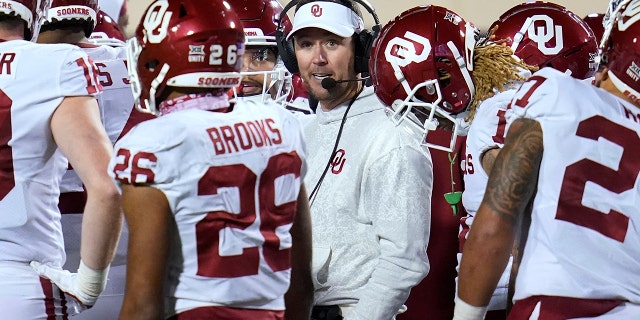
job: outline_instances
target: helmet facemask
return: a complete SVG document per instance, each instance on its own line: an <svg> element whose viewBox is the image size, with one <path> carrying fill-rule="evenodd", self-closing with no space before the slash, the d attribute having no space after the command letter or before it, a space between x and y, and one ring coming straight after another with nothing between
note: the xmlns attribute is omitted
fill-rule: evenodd
<svg viewBox="0 0 640 320"><path fill-rule="evenodd" d="M291 92L292 80L292 75L285 67L280 57L276 53L276 61L273 68L267 71L242 71L241 73L244 79L257 76L262 78L261 83L262 87L260 91L256 93L245 95L241 92L243 87L242 85L233 88L233 94L234 98L245 97L260 97L261 102L272 100L277 103L284 104L287 97Z"/></svg>
<svg viewBox="0 0 640 320"><path fill-rule="evenodd" d="M153 114L158 114L156 108L154 95L151 95L148 99L142 98L142 85L137 71L138 69L138 58L142 50L142 47L135 36L126 42L127 56L127 67L130 85L133 95L136 108L141 112Z"/></svg>

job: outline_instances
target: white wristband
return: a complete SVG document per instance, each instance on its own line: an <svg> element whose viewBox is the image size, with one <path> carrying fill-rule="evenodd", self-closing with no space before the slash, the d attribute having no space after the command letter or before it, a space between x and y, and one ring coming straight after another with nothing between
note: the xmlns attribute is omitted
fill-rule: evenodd
<svg viewBox="0 0 640 320"><path fill-rule="evenodd" d="M81 259L77 274L77 284L78 288L81 292L91 296L96 297L100 295L104 289L106 285L108 272L109 272L109 266L103 269L99 270L95 270L85 265Z"/></svg>
<svg viewBox="0 0 640 320"><path fill-rule="evenodd" d="M453 320L483 320L485 316L488 306L480 307L473 306L467 303L461 299L456 295L455 300L455 304L454 315Z"/></svg>

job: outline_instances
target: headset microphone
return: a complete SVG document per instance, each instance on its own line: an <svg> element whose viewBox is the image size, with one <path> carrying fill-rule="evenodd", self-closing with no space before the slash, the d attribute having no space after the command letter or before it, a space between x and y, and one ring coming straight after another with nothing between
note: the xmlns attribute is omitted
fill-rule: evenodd
<svg viewBox="0 0 640 320"><path fill-rule="evenodd" d="M325 89L329 90L337 86L338 83L351 82L356 82L365 81L369 78L368 77L364 78L354 79L340 80L336 80L333 78L327 77L329 78L324 78L321 82L321 86Z"/></svg>

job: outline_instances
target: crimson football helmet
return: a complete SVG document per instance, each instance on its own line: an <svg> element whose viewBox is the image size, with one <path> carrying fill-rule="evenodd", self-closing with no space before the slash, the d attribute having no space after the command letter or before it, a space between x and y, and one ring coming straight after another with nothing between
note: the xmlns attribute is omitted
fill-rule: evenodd
<svg viewBox="0 0 640 320"><path fill-rule="evenodd" d="M95 27L89 38L92 42L101 45L106 45L114 47L120 47L124 46L126 40L116 21L112 17L108 16L106 12L99 10L97 17L97 22Z"/></svg>
<svg viewBox="0 0 640 320"><path fill-rule="evenodd" d="M412 8L404 12L383 27L372 48L369 68L376 94L382 102L389 106L392 120L397 124L406 120L426 137L427 133L437 127L437 117L446 118L455 124L450 146L427 145L432 148L451 151L454 146L459 127L458 122L452 115L458 114L466 110L473 98L475 90L472 79L473 65L473 52L477 37L478 31L471 23L467 22L456 13L443 7L429 5Z"/></svg>
<svg viewBox="0 0 640 320"><path fill-rule="evenodd" d="M135 34L127 43L128 67L131 85L137 108L141 111L159 115L156 104L156 99L163 99L166 95L166 87L210 88L218 91L225 92L240 84L241 78L240 72L244 50L244 34L240 19L225 1L213 0L155 0L144 12Z"/></svg>
<svg viewBox="0 0 640 320"><path fill-rule="evenodd" d="M612 14L611 21L604 33L601 50L601 64L609 69L608 75L614 85L625 95L636 103L640 103L640 66L640 0L635 0L631 1L623 1L616 11Z"/></svg>
<svg viewBox="0 0 640 320"><path fill-rule="evenodd" d="M276 46L275 32L277 31L279 17L283 9L282 5L277 0L226 0L238 15L243 24L245 34L246 46ZM291 22L286 15L282 23L287 31L291 30Z"/></svg>
<svg viewBox="0 0 640 320"><path fill-rule="evenodd" d="M586 24L590 27L593 32L596 39L597 43L600 43L601 40L604 32L604 26L603 22L604 18L604 14L598 13L591 13L583 18Z"/></svg>
<svg viewBox="0 0 640 320"><path fill-rule="evenodd" d="M579 17L562 6L552 3L537 1L536 2L519 4L505 12L499 19L492 24L489 30L493 30L494 40L507 40L506 45L510 46L516 55L526 63L540 67L551 67L564 72L569 71L574 78L585 79L593 76L596 70L598 47L594 34L586 23Z"/></svg>
<svg viewBox="0 0 640 320"><path fill-rule="evenodd" d="M2 6L0 6L0 13L4 14L17 16L21 18L26 24L24 35L26 40L36 41L41 25L46 19L46 18L50 4L50 0L6 0Z"/></svg>
<svg viewBox="0 0 640 320"><path fill-rule="evenodd" d="M278 27L278 20L283 9L282 5L277 0L227 0L242 22L245 36L245 45L249 47L253 46L267 48L273 52L278 60L277 46L275 34ZM258 76L263 76L261 96L263 101L272 97L277 102L284 103L291 90L291 73L286 69L282 63L277 63L271 71L243 70L242 75L247 77ZM287 31L291 31L291 23L286 14L283 19L282 24ZM241 96L242 86L233 92Z"/></svg>
<svg viewBox="0 0 640 320"><path fill-rule="evenodd" d="M70 23L82 23L84 27L85 36L89 37L95 26L97 21L98 4L98 0L52 0L50 8L48 13L46 22L44 23L43 28L48 28L48 24L62 24L67 22Z"/></svg>

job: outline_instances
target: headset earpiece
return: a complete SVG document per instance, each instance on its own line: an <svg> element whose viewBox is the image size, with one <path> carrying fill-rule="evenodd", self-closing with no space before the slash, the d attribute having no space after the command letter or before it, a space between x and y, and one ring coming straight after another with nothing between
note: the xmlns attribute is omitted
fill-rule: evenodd
<svg viewBox="0 0 640 320"><path fill-rule="evenodd" d="M370 51L375 39L379 33L381 26L379 19L372 6L365 0L352 0L366 9L374 18L375 24L372 30L363 30L355 37L355 59L354 64L356 73L368 73L368 63L370 56ZM276 33L276 41L279 55L288 71L292 73L299 73L299 68L295 54L293 39L287 40L287 34L285 34L284 26L281 22L291 8L297 5L300 0L293 0L286 5L280 15L278 22L278 27Z"/></svg>
<svg viewBox="0 0 640 320"><path fill-rule="evenodd" d="M285 32L285 26L282 22L286 15L289 10L298 4L299 0L293 0L286 5L283 9L278 19L278 23L276 33L276 43L279 55L288 71L292 73L298 73L299 69L297 61L295 54L295 50L293 42L293 39L287 40L287 35Z"/></svg>
<svg viewBox="0 0 640 320"><path fill-rule="evenodd" d="M370 55L370 51L372 46L375 39L374 32L368 30L364 30L358 34L356 38L355 49L355 61L354 65L356 74L361 73L369 73L368 63Z"/></svg>
<svg viewBox="0 0 640 320"><path fill-rule="evenodd" d="M293 39L287 40L283 30L279 28L276 32L276 41L279 55L288 71L292 73L298 73L299 69L297 61L295 54L295 50L293 42Z"/></svg>

